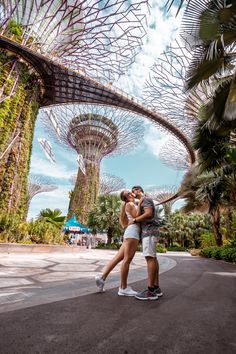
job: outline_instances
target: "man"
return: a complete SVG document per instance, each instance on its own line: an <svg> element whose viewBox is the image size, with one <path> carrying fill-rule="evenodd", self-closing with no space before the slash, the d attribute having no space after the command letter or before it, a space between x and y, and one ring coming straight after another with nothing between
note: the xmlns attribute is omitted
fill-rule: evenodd
<svg viewBox="0 0 236 354"><path fill-rule="evenodd" d="M148 275L148 288L141 292L136 295L135 297L140 300L156 300L163 295L161 290L159 286L159 264L156 255L156 247L158 240L159 231L156 225L151 221L154 217L155 213L155 208L153 200L144 196L144 192L141 186L135 186L132 188L132 192L137 199L142 200L138 212L138 216L129 222L129 224L134 223L141 223L141 233L143 254L145 257L147 263Z"/></svg>

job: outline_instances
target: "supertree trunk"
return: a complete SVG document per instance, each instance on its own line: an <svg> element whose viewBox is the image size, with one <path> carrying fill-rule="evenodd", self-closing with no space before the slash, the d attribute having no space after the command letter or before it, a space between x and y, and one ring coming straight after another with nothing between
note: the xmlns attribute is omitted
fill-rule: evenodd
<svg viewBox="0 0 236 354"><path fill-rule="evenodd" d="M86 175L85 176L79 168L76 182L75 187L71 195L68 214L68 219L72 217L74 212L78 221L84 224L87 224L89 212L94 208L99 196L99 185L100 187L99 178L100 168L99 164L94 163L85 161Z"/></svg>
<svg viewBox="0 0 236 354"><path fill-rule="evenodd" d="M30 163L30 159L35 121L37 116L39 101L39 86L37 83L37 78L30 68L25 63L18 62L17 58L9 55L2 51L0 54L0 81L1 85L0 94L0 133L1 137L0 144L0 209L2 213L18 215L22 219L25 214L27 207L27 181Z"/></svg>

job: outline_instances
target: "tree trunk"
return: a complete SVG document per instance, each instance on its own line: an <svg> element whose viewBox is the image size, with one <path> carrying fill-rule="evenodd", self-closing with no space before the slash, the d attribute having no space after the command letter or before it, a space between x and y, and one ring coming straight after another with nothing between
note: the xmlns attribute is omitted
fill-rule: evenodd
<svg viewBox="0 0 236 354"><path fill-rule="evenodd" d="M89 212L93 210L98 199L99 193L99 165L85 161L86 175L84 175L80 168L78 171L76 183L72 194L71 195L68 213L67 219L70 219L75 212L77 220L83 224L87 225Z"/></svg>
<svg viewBox="0 0 236 354"><path fill-rule="evenodd" d="M112 234L112 230L110 227L107 232L107 244L111 244L112 240L113 232Z"/></svg>
<svg viewBox="0 0 236 354"><path fill-rule="evenodd" d="M232 234L232 208L230 207L229 206L226 210L225 214L225 218L226 234L226 238L229 239L231 238Z"/></svg>
<svg viewBox="0 0 236 354"><path fill-rule="evenodd" d="M220 211L218 206L210 211L210 214L212 222L213 229L216 241L217 246L222 246L223 242L222 241L222 235L220 229Z"/></svg>

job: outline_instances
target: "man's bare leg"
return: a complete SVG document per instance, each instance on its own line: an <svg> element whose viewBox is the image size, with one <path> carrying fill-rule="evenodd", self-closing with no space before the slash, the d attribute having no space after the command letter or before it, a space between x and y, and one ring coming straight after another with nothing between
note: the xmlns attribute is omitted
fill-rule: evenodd
<svg viewBox="0 0 236 354"><path fill-rule="evenodd" d="M157 261L155 257L152 257L148 256L144 258L146 258L148 274L148 287L153 288L154 288L155 284L155 283L157 280L157 269L158 271L157 265Z"/></svg>

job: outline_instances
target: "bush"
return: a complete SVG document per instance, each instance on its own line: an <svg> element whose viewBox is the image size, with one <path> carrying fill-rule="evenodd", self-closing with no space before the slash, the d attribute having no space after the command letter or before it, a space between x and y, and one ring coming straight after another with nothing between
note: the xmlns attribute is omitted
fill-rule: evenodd
<svg viewBox="0 0 236 354"><path fill-rule="evenodd" d="M37 221L31 221L28 226L29 233L30 239L33 242L39 244L43 243L44 244L60 244L64 243L62 234L58 227L52 224L45 221L35 220Z"/></svg>
<svg viewBox="0 0 236 354"><path fill-rule="evenodd" d="M120 244L116 243L108 244L102 243L98 243L98 246L97 244L96 249L107 249L116 250L120 248Z"/></svg>
<svg viewBox="0 0 236 354"><path fill-rule="evenodd" d="M216 246L216 243L215 238L213 233L209 232L204 232L206 233L201 234L200 238L200 242L201 248L205 248L209 247Z"/></svg>
<svg viewBox="0 0 236 354"><path fill-rule="evenodd" d="M211 251L211 258L217 259L221 259L221 254L222 248L220 247L213 247Z"/></svg>
<svg viewBox="0 0 236 354"><path fill-rule="evenodd" d="M169 246L171 247L167 247L167 251L186 251L186 248L181 246Z"/></svg>
<svg viewBox="0 0 236 354"><path fill-rule="evenodd" d="M157 244L156 248L156 252L161 253L166 253L166 248L160 244Z"/></svg>
<svg viewBox="0 0 236 354"><path fill-rule="evenodd" d="M236 262L236 247L231 247L226 246L222 247L211 247L203 248L200 252L200 256L202 256L208 258L221 259L230 262Z"/></svg>
<svg viewBox="0 0 236 354"><path fill-rule="evenodd" d="M229 262L236 262L236 247L231 247L233 248L225 248L221 250L221 259L222 259Z"/></svg>
<svg viewBox="0 0 236 354"><path fill-rule="evenodd" d="M200 256L206 257L207 258L211 258L212 247L208 247L201 249L200 254Z"/></svg>

